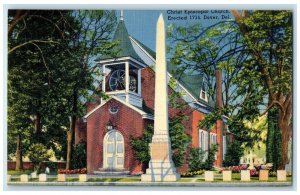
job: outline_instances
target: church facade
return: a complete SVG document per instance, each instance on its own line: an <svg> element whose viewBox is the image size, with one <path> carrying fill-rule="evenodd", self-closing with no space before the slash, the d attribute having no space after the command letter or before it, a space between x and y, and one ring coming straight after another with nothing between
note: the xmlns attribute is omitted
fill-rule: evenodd
<svg viewBox="0 0 300 195"><path fill-rule="evenodd" d="M141 137L148 125L153 125L154 121L155 60L156 56L155 52L133 37L128 34L123 18L119 20L113 40L118 42L118 52L116 56L102 56L97 61L103 73L103 80L99 92L105 94L109 98L97 99L86 104L86 115L77 122L75 137L76 144L82 141L87 143L87 170L89 174L94 174L109 170L110 171L120 171L132 174L141 174L147 165L141 164L136 158L130 143L130 139ZM205 78L200 75L183 75L177 78L174 73L176 69L168 64L168 80L175 81L175 87L169 86L168 93L179 92L182 94L180 98L187 106L183 109L178 109L169 107L169 119L179 114L187 116L187 120L183 122L185 129L185 133L191 137L191 142L187 149L184 165L178 168L180 172L188 171L188 148L200 148L205 151L209 149L209 144L218 144L218 150L216 157L215 166L221 167L226 151L226 146L233 138L227 127L226 122L227 118L225 116L220 120L216 121L213 129L208 130L204 128L199 127L199 121L203 120L208 113L214 111L215 104L207 95Z"/></svg>

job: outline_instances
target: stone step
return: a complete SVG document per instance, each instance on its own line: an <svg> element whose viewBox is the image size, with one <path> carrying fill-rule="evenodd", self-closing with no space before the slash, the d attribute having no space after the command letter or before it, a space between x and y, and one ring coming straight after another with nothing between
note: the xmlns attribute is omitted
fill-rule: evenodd
<svg viewBox="0 0 300 195"><path fill-rule="evenodd" d="M129 175L130 171L128 171L124 169L111 169L99 168L99 170L98 171L94 171L94 174L98 175L109 176L114 176Z"/></svg>

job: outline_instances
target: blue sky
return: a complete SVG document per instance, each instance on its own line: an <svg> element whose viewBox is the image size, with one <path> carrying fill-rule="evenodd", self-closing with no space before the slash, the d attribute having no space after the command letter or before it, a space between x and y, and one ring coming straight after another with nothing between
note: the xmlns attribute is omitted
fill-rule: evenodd
<svg viewBox="0 0 300 195"><path fill-rule="evenodd" d="M168 20L168 16L190 16L191 14L185 14L183 10L176 10L178 11L182 11L182 14L168 14L167 10L124 10L124 20L129 34L143 43L154 51L155 51L156 22L161 12L163 14L166 28L170 23L174 23L178 25L188 25L197 23L201 23L202 26L208 26L213 24L222 20L221 15L229 15L232 19L231 13L227 14L211 13L211 10L207 11L210 13L204 14L193 14L194 16L198 16L202 17L202 19L198 19L194 20L188 18L187 20ZM203 19L203 17L204 15L211 16L218 16L220 19ZM117 11L118 19L120 15L120 11Z"/></svg>

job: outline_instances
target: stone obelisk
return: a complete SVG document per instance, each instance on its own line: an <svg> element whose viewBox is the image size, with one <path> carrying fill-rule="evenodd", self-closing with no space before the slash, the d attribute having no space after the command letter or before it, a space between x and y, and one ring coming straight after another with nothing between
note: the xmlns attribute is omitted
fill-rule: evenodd
<svg viewBox="0 0 300 195"><path fill-rule="evenodd" d="M169 135L168 110L167 71L166 58L165 35L165 27L163 17L161 13L157 22L156 43L156 55L155 78L155 102L154 125L154 134L150 145L151 159L149 163L149 167L146 171L146 173L141 176L141 181L176 181L181 177L176 173L176 169L172 160L171 155L171 147Z"/></svg>

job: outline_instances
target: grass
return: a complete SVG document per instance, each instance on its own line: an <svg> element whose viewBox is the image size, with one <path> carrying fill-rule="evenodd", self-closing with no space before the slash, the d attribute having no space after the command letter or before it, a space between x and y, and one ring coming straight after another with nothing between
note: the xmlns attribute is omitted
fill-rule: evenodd
<svg viewBox="0 0 300 195"><path fill-rule="evenodd" d="M18 171L12 170L10 170L6 173L9 175L15 175L30 174L32 172L34 171L28 170L22 170Z"/></svg>
<svg viewBox="0 0 300 195"><path fill-rule="evenodd" d="M111 182L141 182L141 178L135 178L125 177L123 178L90 178L89 177L88 182L104 182L106 183ZM260 182L258 177L251 177L251 181L241 181L240 173L232 173L232 181L228 181L223 183L238 182L245 183L250 182L248 183L256 182ZM198 175L200 176L192 177L184 177L177 181L178 182L205 182L204 177L204 175ZM26 170L28 171L8 171L8 174L15 176L17 176L23 174L30 174L31 171ZM218 183L223 182L222 178L222 174L215 174L214 182ZM66 182L79 182L79 178L66 178ZM277 182L277 178L275 177L269 177L269 178L267 182ZM57 178L56 177L54 178L49 178L48 177L47 182L57 182ZM11 178L12 183L13 182L20 182L20 177ZM29 182L39 182L37 178L29 178ZM288 175L286 183L287 182L291 182L292 181L292 177Z"/></svg>
<svg viewBox="0 0 300 195"><path fill-rule="evenodd" d="M192 182L193 179L189 178L182 178L177 181L178 182Z"/></svg>
<svg viewBox="0 0 300 195"><path fill-rule="evenodd" d="M78 182L79 180L79 178L66 178L66 182Z"/></svg>
<svg viewBox="0 0 300 195"><path fill-rule="evenodd" d="M241 181L240 179L240 175L238 174L232 174L232 181L223 181L222 177L214 178L214 181L212 182L225 182L223 183L238 182L244 183L251 182L263 182L263 181L259 181L259 177L251 177L251 180L249 181ZM268 181L264 181L266 182L278 182L277 179L277 177L269 177ZM195 181L197 182L205 182L204 178L200 178ZM291 177L287 177L287 181L285 182L291 182L292 180L292 178Z"/></svg>

